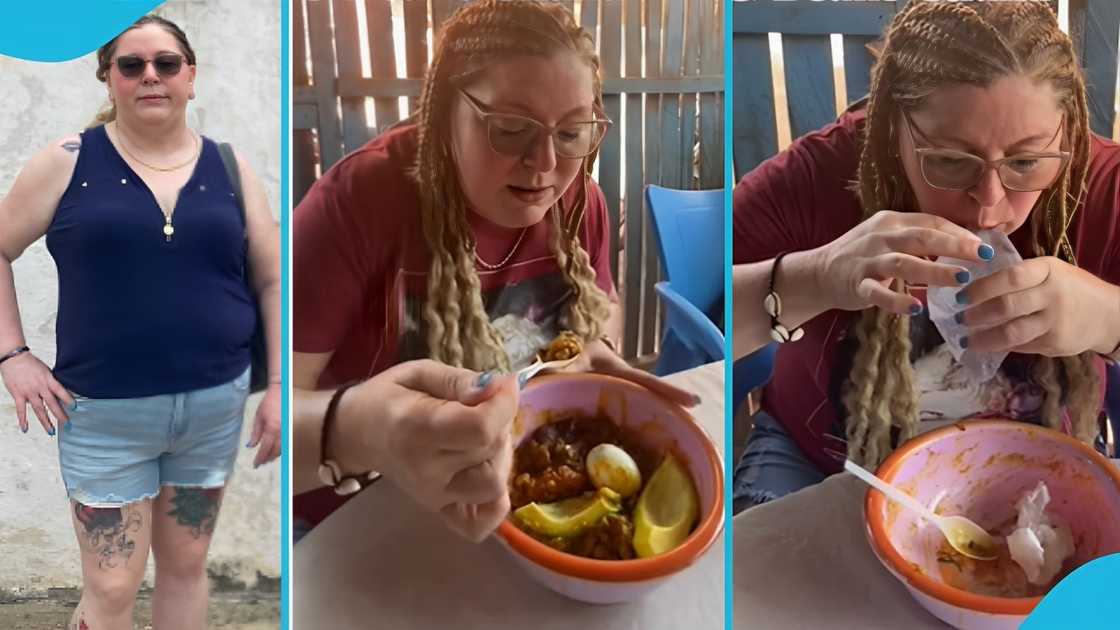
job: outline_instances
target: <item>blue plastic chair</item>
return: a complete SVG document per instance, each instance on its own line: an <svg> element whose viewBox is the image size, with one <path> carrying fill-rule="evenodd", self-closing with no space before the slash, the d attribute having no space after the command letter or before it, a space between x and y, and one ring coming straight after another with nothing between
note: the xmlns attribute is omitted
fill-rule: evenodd
<svg viewBox="0 0 1120 630"><path fill-rule="evenodd" d="M732 403L732 413L735 414L750 392L768 382L772 374L774 358L778 348L778 343L770 343L751 354L737 360L733 366Z"/></svg>
<svg viewBox="0 0 1120 630"><path fill-rule="evenodd" d="M724 334L714 321L719 318L718 308L723 304L724 214L724 190L684 191L649 185L645 191L656 233L666 280L654 285L665 309L665 331L655 373L665 375L724 358Z"/></svg>

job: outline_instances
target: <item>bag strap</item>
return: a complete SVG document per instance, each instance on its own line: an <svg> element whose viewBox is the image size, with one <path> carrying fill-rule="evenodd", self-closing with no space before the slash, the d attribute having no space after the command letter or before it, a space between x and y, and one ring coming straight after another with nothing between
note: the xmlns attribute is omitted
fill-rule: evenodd
<svg viewBox="0 0 1120 630"><path fill-rule="evenodd" d="M224 142L218 144L218 149L228 176L232 185L238 207L240 208L243 225L247 229L240 174L236 158L231 145Z"/></svg>

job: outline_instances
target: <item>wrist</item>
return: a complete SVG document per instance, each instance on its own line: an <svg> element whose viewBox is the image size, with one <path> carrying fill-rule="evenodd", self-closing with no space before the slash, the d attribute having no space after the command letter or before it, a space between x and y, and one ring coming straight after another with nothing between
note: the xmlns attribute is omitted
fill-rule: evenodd
<svg viewBox="0 0 1120 630"><path fill-rule="evenodd" d="M1096 352L1113 361L1120 360L1120 287L1113 285L1108 285L1108 295L1103 312L1106 314L1104 320L1105 325L1101 327L1103 339L1093 348Z"/></svg>
<svg viewBox="0 0 1120 630"><path fill-rule="evenodd" d="M338 495L348 495L359 491L380 478L380 473L361 463L353 461L355 452L354 445L358 445L357 453L366 453L360 438L362 434L351 426L352 419L356 417L351 409L342 407L345 400L353 401L353 388L360 382L352 382L341 386L335 391L324 415L319 470L320 479L325 485L332 486Z"/></svg>

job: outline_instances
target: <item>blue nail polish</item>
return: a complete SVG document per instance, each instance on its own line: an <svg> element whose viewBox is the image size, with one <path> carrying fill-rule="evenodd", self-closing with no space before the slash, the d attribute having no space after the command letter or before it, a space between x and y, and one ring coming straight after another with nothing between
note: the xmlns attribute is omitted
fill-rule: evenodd
<svg viewBox="0 0 1120 630"><path fill-rule="evenodd" d="M964 316L964 312L962 311L958 312L954 315L954 319L957 324L963 324Z"/></svg>
<svg viewBox="0 0 1120 630"><path fill-rule="evenodd" d="M692 399L694 403L694 404L698 405L702 403L702 398L697 394L693 394Z"/></svg>
<svg viewBox="0 0 1120 630"><path fill-rule="evenodd" d="M24 433L27 433L29 428L25 427L20 430Z"/></svg>
<svg viewBox="0 0 1120 630"><path fill-rule="evenodd" d="M978 250L978 254L980 258L986 261L990 261L994 258L995 252L991 246L987 244L982 244Z"/></svg>
<svg viewBox="0 0 1120 630"><path fill-rule="evenodd" d="M55 437L55 431L53 427L51 428L49 428L47 432L49 436L53 437L54 435Z"/></svg>
<svg viewBox="0 0 1120 630"><path fill-rule="evenodd" d="M250 439L245 445L246 448L251 448L252 444L252 442Z"/></svg>
<svg viewBox="0 0 1120 630"><path fill-rule="evenodd" d="M960 284L967 284L970 280L971 276L969 270L962 270L957 272L955 276L956 281Z"/></svg>
<svg viewBox="0 0 1120 630"><path fill-rule="evenodd" d="M955 297L957 304L963 305L968 303L968 297L963 290L958 292Z"/></svg>
<svg viewBox="0 0 1120 630"><path fill-rule="evenodd" d="M909 311L912 316L916 316L922 313L924 307L920 304L911 304Z"/></svg>
<svg viewBox="0 0 1120 630"><path fill-rule="evenodd" d="M518 383L518 388L523 389L527 383L529 375L527 372L520 372L517 377Z"/></svg>
<svg viewBox="0 0 1120 630"><path fill-rule="evenodd" d="M967 348L969 344L969 340L967 336L965 336L960 338L959 344L962 349L967 349Z"/></svg>
<svg viewBox="0 0 1120 630"><path fill-rule="evenodd" d="M494 375L493 371L487 371L480 374L476 382L476 388L480 389L484 389L493 379Z"/></svg>

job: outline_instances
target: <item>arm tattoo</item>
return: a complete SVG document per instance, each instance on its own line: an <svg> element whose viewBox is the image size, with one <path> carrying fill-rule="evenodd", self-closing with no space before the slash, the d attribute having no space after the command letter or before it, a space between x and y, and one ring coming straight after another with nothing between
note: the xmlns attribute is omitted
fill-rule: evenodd
<svg viewBox="0 0 1120 630"><path fill-rule="evenodd" d="M176 487L174 497L170 500L174 507L167 515L176 517L178 523L188 528L192 536L196 539L210 535L214 532L221 499L221 488L202 489L196 488Z"/></svg>
<svg viewBox="0 0 1120 630"><path fill-rule="evenodd" d="M75 502L75 516L84 528L89 549L98 556L99 567L103 569L115 568L119 559L125 565L135 550L135 542L129 535L142 530L142 516L138 511L127 506L116 508L106 508L90 507Z"/></svg>
<svg viewBox="0 0 1120 630"><path fill-rule="evenodd" d="M77 140L68 140L60 146L67 151L72 153L76 153L80 150L81 142Z"/></svg>

